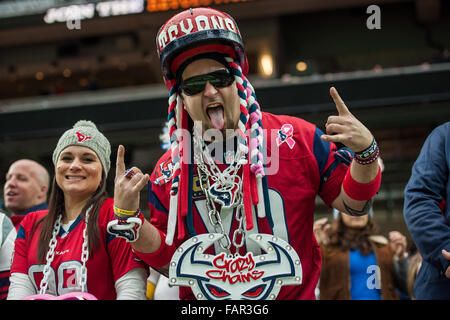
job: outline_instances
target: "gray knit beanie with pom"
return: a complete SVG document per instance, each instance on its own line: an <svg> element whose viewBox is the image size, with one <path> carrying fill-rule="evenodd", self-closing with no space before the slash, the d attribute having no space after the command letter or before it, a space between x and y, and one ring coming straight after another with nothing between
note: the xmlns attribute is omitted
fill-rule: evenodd
<svg viewBox="0 0 450 320"><path fill-rule="evenodd" d="M92 149L98 156L101 162L106 177L110 168L110 163L111 147L108 140L97 128L93 122L85 120L81 120L76 122L72 129L67 130L60 138L54 151L53 156L53 162L55 167L59 156L62 151L69 146L83 146Z"/></svg>

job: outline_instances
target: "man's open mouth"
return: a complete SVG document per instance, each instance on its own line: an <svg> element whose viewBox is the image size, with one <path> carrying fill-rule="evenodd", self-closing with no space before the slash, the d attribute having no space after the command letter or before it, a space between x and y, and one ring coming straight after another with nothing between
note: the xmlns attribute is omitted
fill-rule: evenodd
<svg viewBox="0 0 450 320"><path fill-rule="evenodd" d="M215 103L208 106L207 107L206 111L209 117L211 123L215 129L220 130L224 127L224 121L225 123L224 114L224 110L223 106L219 103Z"/></svg>

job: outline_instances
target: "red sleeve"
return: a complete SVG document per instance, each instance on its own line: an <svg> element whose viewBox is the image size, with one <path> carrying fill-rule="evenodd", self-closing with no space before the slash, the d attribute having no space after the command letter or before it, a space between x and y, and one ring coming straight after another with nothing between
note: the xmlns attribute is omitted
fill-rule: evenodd
<svg viewBox="0 0 450 320"><path fill-rule="evenodd" d="M28 274L27 256L28 249L27 245L26 236L22 223L19 227L17 236L14 245L14 252L13 259L11 267L11 273L16 273L14 272Z"/></svg>
<svg viewBox="0 0 450 320"><path fill-rule="evenodd" d="M15 272L20 273L28 274L29 262L28 260L30 252L37 252L38 231L36 230L37 233L33 236L33 239L31 239L33 227L40 219L42 217L48 213L47 209L42 211L32 212L27 214L22 220L18 228L17 234L14 246L14 252L13 259L11 267L11 273Z"/></svg>
<svg viewBox="0 0 450 320"><path fill-rule="evenodd" d="M317 163L320 175L320 181L319 194L327 206L331 208L331 203L337 198L341 191L342 182L348 169L353 157L353 153L347 148L336 149L338 148L334 143L322 141L320 137L324 134L320 129L316 127L314 132L313 153Z"/></svg>
<svg viewBox="0 0 450 320"><path fill-rule="evenodd" d="M133 251L130 243L126 242L126 240L118 237L113 236L107 233L106 228L108 222L114 220L113 203L113 199L107 199L103 204L99 216L99 226L106 239L106 244L114 279L115 281L134 268L141 268L148 269L145 265L136 255Z"/></svg>
<svg viewBox="0 0 450 320"><path fill-rule="evenodd" d="M153 268L159 268L167 265L170 261L175 251L175 245L169 246L165 243L166 235L162 231L158 230L160 234L161 240L161 246L156 252L152 253L144 253L136 251L135 252L139 258L149 265Z"/></svg>
<svg viewBox="0 0 450 320"><path fill-rule="evenodd" d="M349 167L344 164L339 164L331 173L327 180L323 185L321 190L319 194L327 206L331 207L332 202L338 197L341 191L342 182Z"/></svg>
<svg viewBox="0 0 450 320"><path fill-rule="evenodd" d="M319 194L327 206L331 207L332 202L338 197L341 191L342 183L347 172L350 164L352 160L353 154L348 148L343 148L339 149L332 143L330 143L330 150L326 164L324 168L321 172L321 185L319 190Z"/></svg>

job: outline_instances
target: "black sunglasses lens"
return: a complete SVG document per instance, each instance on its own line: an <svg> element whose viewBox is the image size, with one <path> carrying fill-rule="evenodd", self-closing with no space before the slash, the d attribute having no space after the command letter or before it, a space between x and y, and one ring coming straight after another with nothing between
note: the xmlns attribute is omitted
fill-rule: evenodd
<svg viewBox="0 0 450 320"><path fill-rule="evenodd" d="M232 84L234 80L234 76L230 74L227 70L221 70L222 72L217 71L213 73L210 75L214 75L210 81L210 83L214 86L218 88L221 88L226 87Z"/></svg>
<svg viewBox="0 0 450 320"><path fill-rule="evenodd" d="M188 95L194 95L199 93L203 91L205 87L207 81L209 81L213 86L217 88L221 88L226 87L232 84L234 80L234 76L230 74L228 70L224 69L222 70L218 70L208 74L193 77L183 81L182 86L183 91Z"/></svg>
<svg viewBox="0 0 450 320"><path fill-rule="evenodd" d="M183 83L182 88L184 92L188 95L194 95L204 90L206 84L206 80L196 78L198 79L190 79L190 80Z"/></svg>

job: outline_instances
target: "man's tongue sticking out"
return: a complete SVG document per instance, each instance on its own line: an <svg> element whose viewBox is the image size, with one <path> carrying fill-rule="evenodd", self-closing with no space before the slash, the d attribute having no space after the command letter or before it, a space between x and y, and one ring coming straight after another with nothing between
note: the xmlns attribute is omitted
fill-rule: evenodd
<svg viewBox="0 0 450 320"><path fill-rule="evenodd" d="M224 111L222 106L218 106L216 107L212 107L208 108L207 113L210 119L210 121L214 128L221 131L224 125Z"/></svg>

